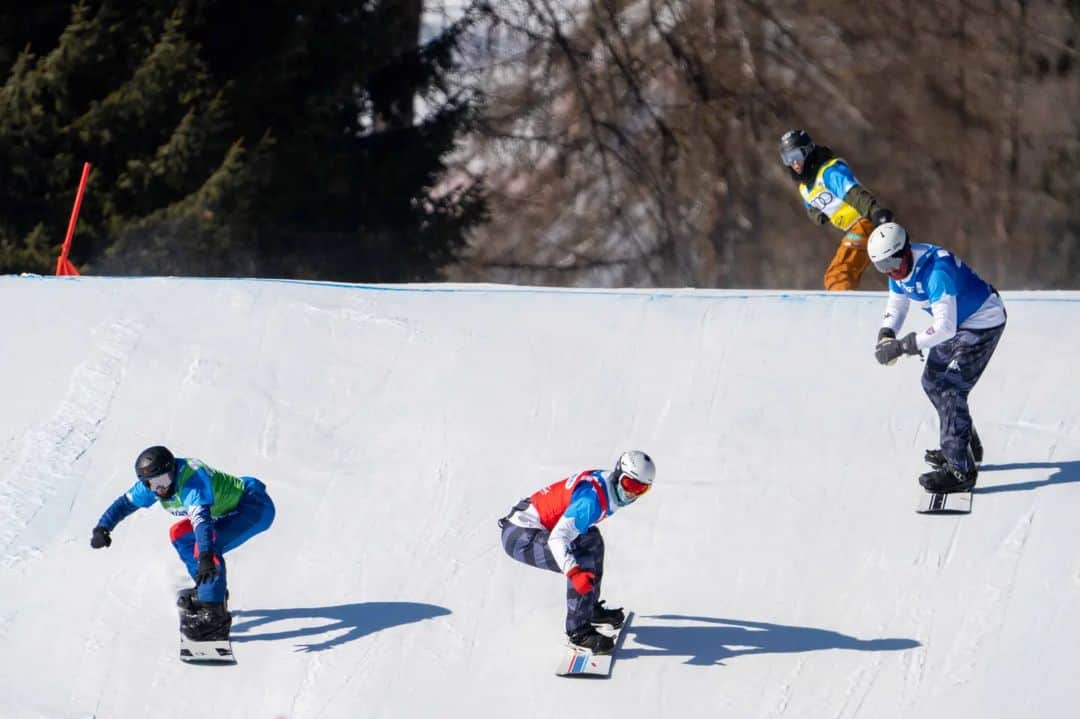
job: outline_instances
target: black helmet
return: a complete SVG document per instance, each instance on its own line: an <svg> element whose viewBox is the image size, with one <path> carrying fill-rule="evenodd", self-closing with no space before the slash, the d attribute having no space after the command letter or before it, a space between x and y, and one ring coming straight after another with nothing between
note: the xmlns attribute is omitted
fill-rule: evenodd
<svg viewBox="0 0 1080 719"><path fill-rule="evenodd" d="M794 129L785 133L780 140L779 151L783 164L788 167L797 160L805 163L806 159L816 147L808 133L800 129Z"/></svg>
<svg viewBox="0 0 1080 719"><path fill-rule="evenodd" d="M142 451L138 456L135 462L136 475L143 483L149 487L149 480L154 477L167 474L172 483L175 479L175 458L169 449L163 446L152 446Z"/></svg>

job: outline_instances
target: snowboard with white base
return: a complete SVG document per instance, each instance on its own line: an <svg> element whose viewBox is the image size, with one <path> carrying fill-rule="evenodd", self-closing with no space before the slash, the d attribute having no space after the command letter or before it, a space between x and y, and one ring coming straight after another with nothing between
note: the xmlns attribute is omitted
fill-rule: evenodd
<svg viewBox="0 0 1080 719"><path fill-rule="evenodd" d="M622 634L630 623L634 612L627 612L623 624L617 629L604 625L596 625L597 631L615 639L615 644L611 654L596 654L587 649L567 644L563 656L555 672L557 676L576 677L596 677L605 678L610 676L615 652L619 649L622 639Z"/></svg>
<svg viewBox="0 0 1080 719"><path fill-rule="evenodd" d="M189 663L235 664L236 660L231 647L231 640L209 641L194 641L180 633L180 660Z"/></svg>
<svg viewBox="0 0 1080 719"><path fill-rule="evenodd" d="M971 491L965 492L941 493L924 491L921 496L916 511L921 514L970 514L972 505L972 495Z"/></svg>
<svg viewBox="0 0 1080 719"><path fill-rule="evenodd" d="M196 641L186 636L181 627L179 654L180 659L186 663L201 664L235 664L236 660L232 650L231 641L227 639L222 640ZM178 606L180 618L182 624L185 609ZM190 593L190 589L178 593L178 599L181 594Z"/></svg>

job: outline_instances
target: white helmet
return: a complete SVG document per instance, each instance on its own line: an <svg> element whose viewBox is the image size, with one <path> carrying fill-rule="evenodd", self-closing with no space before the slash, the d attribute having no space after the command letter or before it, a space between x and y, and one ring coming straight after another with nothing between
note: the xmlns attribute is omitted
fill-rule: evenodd
<svg viewBox="0 0 1080 719"><path fill-rule="evenodd" d="M886 222L873 229L869 237L868 252L871 260L877 269L884 273L894 271L899 268L902 263L902 253L908 245L908 234L902 226L894 222Z"/></svg>
<svg viewBox="0 0 1080 719"><path fill-rule="evenodd" d="M611 484L616 504L620 506L625 506L631 503L650 489L656 474L655 464L649 455L639 450L632 450L622 453L617 462L611 476Z"/></svg>

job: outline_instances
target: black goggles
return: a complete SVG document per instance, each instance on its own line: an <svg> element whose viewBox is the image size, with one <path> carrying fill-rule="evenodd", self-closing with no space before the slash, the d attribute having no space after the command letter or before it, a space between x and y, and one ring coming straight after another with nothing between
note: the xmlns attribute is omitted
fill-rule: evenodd
<svg viewBox="0 0 1080 719"><path fill-rule="evenodd" d="M795 161L804 162L806 158L809 154L809 150L804 147L795 147L790 149L782 150L780 154L783 164L790 167Z"/></svg>
<svg viewBox="0 0 1080 719"><path fill-rule="evenodd" d="M162 490L168 489L172 483L172 478L170 472L156 475L151 477L141 478L142 484L148 489L155 492Z"/></svg>

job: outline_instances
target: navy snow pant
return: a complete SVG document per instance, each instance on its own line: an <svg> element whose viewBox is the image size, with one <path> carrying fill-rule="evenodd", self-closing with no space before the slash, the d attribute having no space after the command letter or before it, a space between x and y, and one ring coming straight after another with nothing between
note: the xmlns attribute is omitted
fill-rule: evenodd
<svg viewBox="0 0 1080 719"><path fill-rule="evenodd" d="M206 602L224 602L227 587L226 580L226 569L223 554L239 546L255 535L264 531L272 524L276 511L263 483L256 478L244 477L245 489L235 510L213 520L214 543L218 556L214 558L218 571L216 579L198 586L198 600ZM190 520L185 518L170 527L170 539L193 580L197 572L198 558L195 535Z"/></svg>
<svg viewBox="0 0 1080 719"><path fill-rule="evenodd" d="M585 595L578 594L570 580L566 581L566 600L567 610L565 627L567 634L571 635L589 626L594 608L599 599L604 558L604 542L598 529L594 526L575 540L570 547L580 567L595 574L595 584L593 589ZM499 521L502 528L502 544L507 554L514 559L525 564L563 574L548 545L549 531L519 527L505 520Z"/></svg>
<svg viewBox="0 0 1080 719"><path fill-rule="evenodd" d="M941 449L949 465L966 472L974 468L968 449L972 434L972 420L968 405L968 395L981 376L997 346L1005 327L1004 323L996 328L977 330L959 329L954 337L930 349L922 376L922 386L939 415Z"/></svg>

